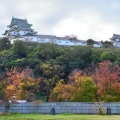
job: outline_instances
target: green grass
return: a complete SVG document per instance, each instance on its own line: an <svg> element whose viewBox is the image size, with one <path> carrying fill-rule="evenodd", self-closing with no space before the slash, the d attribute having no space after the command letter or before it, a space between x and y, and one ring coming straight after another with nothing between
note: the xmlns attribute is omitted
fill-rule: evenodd
<svg viewBox="0 0 120 120"><path fill-rule="evenodd" d="M104 115L86 115L70 114L66 114L54 115L50 115L34 114L9 114L9 115L7 114L5 115L0 115L0 120L120 120L120 115L108 115L110 116Z"/></svg>

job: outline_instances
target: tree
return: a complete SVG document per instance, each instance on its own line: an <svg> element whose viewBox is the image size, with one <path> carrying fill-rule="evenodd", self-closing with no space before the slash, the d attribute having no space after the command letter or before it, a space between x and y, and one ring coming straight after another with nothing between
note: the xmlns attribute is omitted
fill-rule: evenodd
<svg viewBox="0 0 120 120"><path fill-rule="evenodd" d="M4 81L5 80L0 80L0 96L1 104L5 99L4 95L5 93L5 89L6 85Z"/></svg>
<svg viewBox="0 0 120 120"><path fill-rule="evenodd" d="M11 70L7 69L6 68L6 73L8 80L8 85L6 86L5 95L6 98L12 99L13 95L15 94L17 97L17 99L30 99L31 95L34 96L36 95L36 93L40 92L39 89L39 85L40 79L38 79L34 78L34 76L32 70L33 69L24 69L17 67L13 67Z"/></svg>
<svg viewBox="0 0 120 120"><path fill-rule="evenodd" d="M71 100L75 102L91 102L95 101L95 95L96 87L94 82L92 78L84 74L83 75L81 71L73 71L73 72L69 77L69 83L73 86Z"/></svg>
<svg viewBox="0 0 120 120"><path fill-rule="evenodd" d="M67 38L71 40L78 40L77 35L72 34L70 35L64 36Z"/></svg>
<svg viewBox="0 0 120 120"><path fill-rule="evenodd" d="M5 113L8 113L9 111L10 106L9 101L8 97L7 99L5 95L6 87L8 83L6 78L2 78L1 80L0 78L0 105L3 104L4 104L5 108Z"/></svg>
<svg viewBox="0 0 120 120"><path fill-rule="evenodd" d="M6 50L10 49L12 45L11 44L11 43L8 38L3 38L1 39L0 40L0 51Z"/></svg>
<svg viewBox="0 0 120 120"><path fill-rule="evenodd" d="M100 57L101 61L108 60L112 62L116 62L115 61L117 57L117 56L112 50L110 51L104 51L101 55Z"/></svg>
<svg viewBox="0 0 120 120"><path fill-rule="evenodd" d="M50 100L53 101L57 102L55 101L64 102L62 101L66 102L71 101L72 91L72 86L68 84L66 84L65 85L64 80L60 80L57 84L55 88L53 90L50 96Z"/></svg>
<svg viewBox="0 0 120 120"><path fill-rule="evenodd" d="M56 86L51 94L51 99L54 101L66 101L81 102L90 102L95 101L95 91L96 89L95 84L92 78L85 75L83 75L82 76L81 71L77 71L73 72L69 77L69 80L67 84L63 83L63 80L62 82L60 81Z"/></svg>
<svg viewBox="0 0 120 120"><path fill-rule="evenodd" d="M104 41L101 42L103 47L108 48L113 48L114 47L112 42L108 41L102 42Z"/></svg>
<svg viewBox="0 0 120 120"><path fill-rule="evenodd" d="M98 90L98 95L99 93L100 100L107 101L120 101L120 67L117 65L112 64L110 61L104 61L100 63L99 64L99 68L96 69L96 72L95 79Z"/></svg>
<svg viewBox="0 0 120 120"><path fill-rule="evenodd" d="M43 72L43 81L42 81L45 86L44 87L47 97L47 101L46 99L47 103L49 100L50 94L53 89L59 81L64 75L64 67L59 65L44 64L41 66L41 68Z"/></svg>
<svg viewBox="0 0 120 120"><path fill-rule="evenodd" d="M94 40L90 39L87 40L87 45L89 45L94 46L92 45L96 42Z"/></svg>
<svg viewBox="0 0 120 120"><path fill-rule="evenodd" d="M20 40L16 40L15 42L14 40L13 48L15 55L17 55L21 58L23 58L27 56L28 51L27 46L25 46L24 42Z"/></svg>
<svg viewBox="0 0 120 120"><path fill-rule="evenodd" d="M57 47L57 45L49 43L45 43L47 44L40 44L37 48L37 56L42 60L56 59L55 58L56 56L55 51Z"/></svg>

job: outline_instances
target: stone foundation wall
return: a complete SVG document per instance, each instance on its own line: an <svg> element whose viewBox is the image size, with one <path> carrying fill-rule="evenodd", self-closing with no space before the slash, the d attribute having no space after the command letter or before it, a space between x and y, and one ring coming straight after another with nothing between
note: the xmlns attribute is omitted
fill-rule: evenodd
<svg viewBox="0 0 120 120"><path fill-rule="evenodd" d="M111 114L120 114L120 104L119 102L109 103L104 103L94 102L96 103L90 102L48 102L44 103L44 102L37 104L39 103L34 103L26 102L28 103L24 103L14 104L10 103L10 107L9 112L14 113L12 112L24 113L22 114L33 113L49 114L51 113L51 109L54 108L56 114L65 113L82 114L98 114L99 110L99 108L100 106L106 115L107 112L107 108L110 108L111 110ZM0 105L0 112L4 112L5 111L4 106L5 105Z"/></svg>

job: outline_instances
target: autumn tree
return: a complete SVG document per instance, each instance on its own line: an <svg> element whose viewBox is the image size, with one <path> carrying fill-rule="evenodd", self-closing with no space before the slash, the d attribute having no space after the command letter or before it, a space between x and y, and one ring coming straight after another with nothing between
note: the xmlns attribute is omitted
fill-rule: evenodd
<svg viewBox="0 0 120 120"><path fill-rule="evenodd" d="M10 98L8 99L12 99L13 95L16 94L18 100L19 99L29 99L29 96L33 95L34 96L38 91L39 93L39 84L40 80L35 78L34 77L32 70L33 69L24 69L17 67L13 67L15 68L10 69L12 70L6 69L6 73L8 80L8 84L6 88L5 97Z"/></svg>
<svg viewBox="0 0 120 120"><path fill-rule="evenodd" d="M53 101L55 101L64 102L62 101L66 102L71 101L72 90L71 92L72 88L72 86L68 84L66 84L65 85L64 80L60 80L57 84L55 88L53 90L50 96L50 100Z"/></svg>
<svg viewBox="0 0 120 120"><path fill-rule="evenodd" d="M77 35L72 34L70 35L69 35L64 36L70 40L78 40L78 39Z"/></svg>
<svg viewBox="0 0 120 120"><path fill-rule="evenodd" d="M54 89L51 95L51 97L53 100L60 101L66 101L81 102L90 102L95 101L95 93L96 87L94 82L92 78L87 76L88 75L81 74L81 71L75 71L69 76L69 80L67 84L59 82Z"/></svg>
<svg viewBox="0 0 120 120"><path fill-rule="evenodd" d="M71 100L77 102L90 102L95 101L95 93L96 87L94 82L93 79L85 74L81 74L83 73L80 71L74 71L76 72L72 71L74 72L69 76L69 83L73 86Z"/></svg>
<svg viewBox="0 0 120 120"><path fill-rule="evenodd" d="M120 66L116 65L115 65L109 61L104 61L100 63L99 62L99 66L96 70L96 72L95 79L98 90L98 95L99 93L100 100L105 101L120 101Z"/></svg>

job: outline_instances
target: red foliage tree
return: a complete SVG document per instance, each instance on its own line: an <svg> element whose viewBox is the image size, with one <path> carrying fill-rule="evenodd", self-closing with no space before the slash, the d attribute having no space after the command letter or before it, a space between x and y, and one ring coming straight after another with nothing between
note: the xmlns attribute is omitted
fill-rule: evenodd
<svg viewBox="0 0 120 120"><path fill-rule="evenodd" d="M116 65L114 65L109 61L105 61L100 63L99 64L99 68L97 68L95 72L96 72L95 78L97 87L98 89L98 91L97 91L101 100L110 101L119 101L120 99L120 66Z"/></svg>

